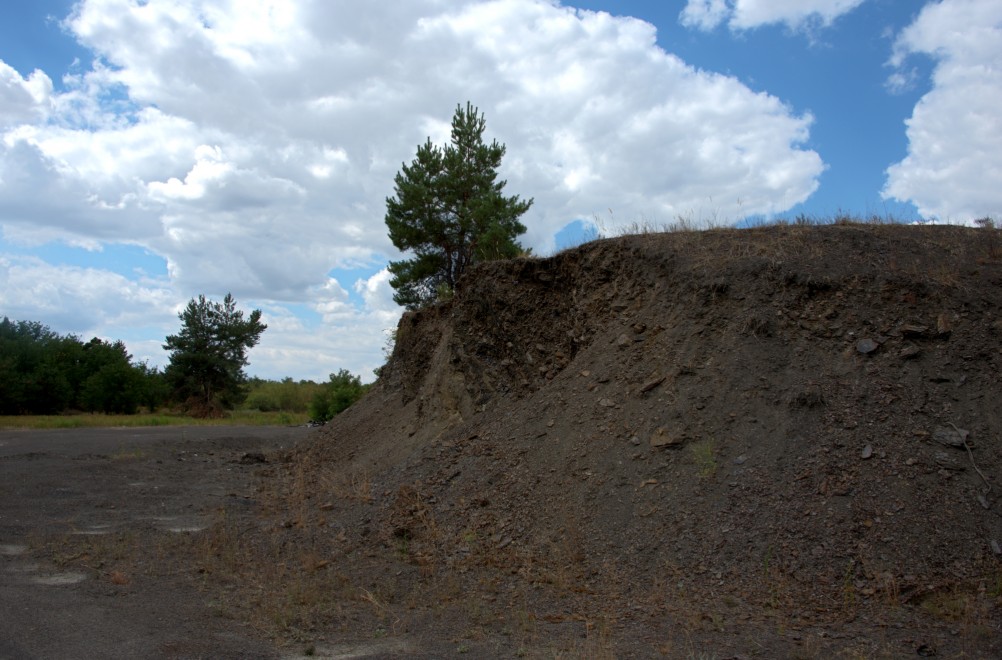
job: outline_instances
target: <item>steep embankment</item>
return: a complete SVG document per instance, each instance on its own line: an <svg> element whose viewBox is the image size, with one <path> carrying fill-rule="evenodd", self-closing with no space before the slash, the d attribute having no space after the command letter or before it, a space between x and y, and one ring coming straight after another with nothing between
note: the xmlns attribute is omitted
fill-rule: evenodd
<svg viewBox="0 0 1002 660"><path fill-rule="evenodd" d="M843 225L769 228L634 236L596 242L547 259L483 264L468 275L451 303L402 317L394 353L374 391L324 430L313 445L293 460L301 487L313 491L325 520L337 520L331 543L344 572L398 570L388 591L391 603L438 592L446 575L460 592L484 595L500 614L521 607L533 617L601 618L621 627L640 622L649 633L667 626L708 634L776 616L797 630L829 625L863 612L931 630L973 616L984 634L962 643L989 650L997 637L1002 526L1002 250L998 231L959 228ZM612 633L612 644L638 649Z"/></svg>

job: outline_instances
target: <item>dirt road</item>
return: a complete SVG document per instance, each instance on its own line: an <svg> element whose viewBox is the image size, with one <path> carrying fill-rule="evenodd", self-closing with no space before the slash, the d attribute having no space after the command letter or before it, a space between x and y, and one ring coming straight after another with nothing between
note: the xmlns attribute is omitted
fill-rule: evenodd
<svg viewBox="0 0 1002 660"><path fill-rule="evenodd" d="M174 575L164 560L172 544L182 535L197 535L219 511L253 510L252 479L267 452L296 443L310 432L304 428L206 427L141 428L46 431L0 431L0 658L278 658L280 651L242 624L223 617L207 592L200 592L189 576Z"/></svg>

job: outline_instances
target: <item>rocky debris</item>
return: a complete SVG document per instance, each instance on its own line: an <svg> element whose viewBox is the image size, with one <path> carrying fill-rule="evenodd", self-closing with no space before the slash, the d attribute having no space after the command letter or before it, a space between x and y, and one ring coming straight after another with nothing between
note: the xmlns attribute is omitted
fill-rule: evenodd
<svg viewBox="0 0 1002 660"><path fill-rule="evenodd" d="M286 467L290 483L305 479L320 489L346 475L366 474L367 498L343 488L318 498L336 505L322 515L345 531L341 541L331 531L332 572L366 585L393 578L396 602L439 602L431 586L448 583L504 618L519 594L532 594L521 604L537 618L578 611L588 621L612 621L614 643L626 656L650 654L643 635L670 637L675 627L702 611L738 637L735 620L768 637L780 621L835 636L853 621L869 640L895 636L894 655L934 641L941 654L1002 657L1002 601L990 595L1000 561L988 539L1002 539L997 493L986 483L1002 472L1002 320L1002 262L985 258L978 231L964 228L840 225L634 236L598 241L547 259L480 263L462 280L452 301L402 318L395 352L368 396L334 420ZM989 634L979 639L949 635L949 625L922 602L966 593ZM812 654L786 645L762 652L771 657ZM310 541L322 549L326 527L317 523ZM699 624L693 635L719 635L715 625ZM825 636L821 646L837 655L846 649ZM893 615L900 626L864 627Z"/></svg>
<svg viewBox="0 0 1002 660"><path fill-rule="evenodd" d="M256 464L264 464L268 462L267 458L263 453L257 452L248 452L243 454L239 460L240 463L245 465Z"/></svg>

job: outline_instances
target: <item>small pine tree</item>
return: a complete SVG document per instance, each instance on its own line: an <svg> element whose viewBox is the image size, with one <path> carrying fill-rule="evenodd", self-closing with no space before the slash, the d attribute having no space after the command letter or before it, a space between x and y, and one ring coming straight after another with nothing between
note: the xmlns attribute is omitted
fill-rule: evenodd
<svg viewBox="0 0 1002 660"><path fill-rule="evenodd" d="M165 371L165 377L178 399L196 404L198 413L208 414L218 406L231 407L241 398L241 386L247 380L242 368L247 365L246 352L257 344L267 325L260 322L261 310L253 310L246 321L231 295L227 294L222 304L208 300L202 295L190 301L185 309L178 314L183 326L178 334L168 336L163 347L170 352L170 362Z"/></svg>
<svg viewBox="0 0 1002 660"><path fill-rule="evenodd" d="M465 108L458 106L452 121L451 143L441 148L432 144L430 139L418 147L416 157L409 166L405 164L395 178L395 196L387 199L386 222L391 240L398 249L415 253L413 258L390 263L391 285L395 289L394 300L411 310L435 301L443 292L450 293L465 270L477 261L511 258L523 253L516 238L527 230L518 220L532 205L533 199L522 200L517 196L505 197L502 193L507 181L497 181L497 172L505 152L505 146L496 142L484 144L485 117L468 102Z"/></svg>

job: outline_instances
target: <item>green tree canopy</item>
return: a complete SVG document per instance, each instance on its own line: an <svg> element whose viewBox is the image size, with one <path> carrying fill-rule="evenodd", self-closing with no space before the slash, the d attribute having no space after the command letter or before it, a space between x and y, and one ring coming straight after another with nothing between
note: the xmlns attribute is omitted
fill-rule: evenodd
<svg viewBox="0 0 1002 660"><path fill-rule="evenodd" d="M405 164L395 178L395 196L387 198L386 222L391 240L398 249L415 253L413 258L389 263L395 300L412 310L434 301L442 289L452 290L465 270L474 262L515 257L523 251L516 238L527 230L518 220L531 206L533 199L522 200L517 196L506 197L502 193L507 181L496 179L506 146L495 142L484 144L485 117L468 102L466 108L458 106L452 121L451 143L440 148L429 140L418 147L416 157L409 166Z"/></svg>
<svg viewBox="0 0 1002 660"><path fill-rule="evenodd" d="M341 369L338 373L331 373L328 382L318 391L314 395L309 407L309 412L312 419L317 422L326 422L345 410L362 397L368 389L368 385L363 385L359 377L352 374L345 369Z"/></svg>
<svg viewBox="0 0 1002 660"><path fill-rule="evenodd" d="M241 385L247 380L242 368L247 365L247 351L257 344L267 326L260 322L261 310L254 310L245 321L243 311L237 310L232 294L227 294L222 304L208 300L202 295L190 301L187 306L178 316L182 323L181 332L166 338L164 349L170 352L169 363L165 371L167 381L178 399L198 406L205 415L219 407L232 407L240 400Z"/></svg>
<svg viewBox="0 0 1002 660"><path fill-rule="evenodd" d="M161 376L157 370L142 363L134 365L123 341L108 342L95 337L85 344L74 335L61 336L39 322L17 321L4 317L0 322L0 414L55 414L70 410L99 411L113 413L134 413L141 403L155 409L166 398L160 388Z"/></svg>

